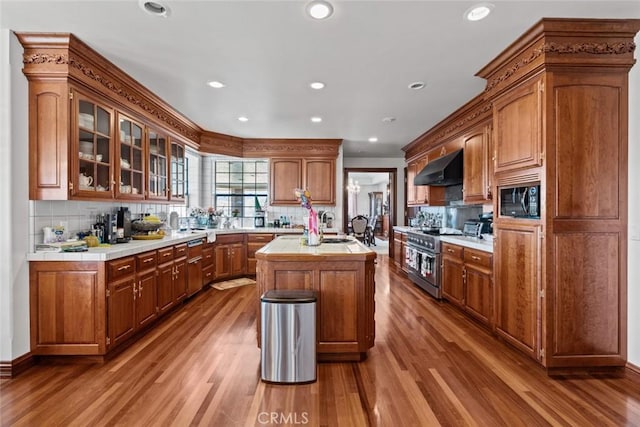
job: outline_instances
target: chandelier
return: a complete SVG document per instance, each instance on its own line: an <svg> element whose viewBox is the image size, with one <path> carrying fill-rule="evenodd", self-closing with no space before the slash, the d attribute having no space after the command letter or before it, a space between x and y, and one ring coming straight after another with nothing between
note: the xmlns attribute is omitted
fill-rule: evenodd
<svg viewBox="0 0 640 427"><path fill-rule="evenodd" d="M351 194L356 194L360 192L360 186L356 180L354 183L353 179L350 178L347 187L347 191Z"/></svg>

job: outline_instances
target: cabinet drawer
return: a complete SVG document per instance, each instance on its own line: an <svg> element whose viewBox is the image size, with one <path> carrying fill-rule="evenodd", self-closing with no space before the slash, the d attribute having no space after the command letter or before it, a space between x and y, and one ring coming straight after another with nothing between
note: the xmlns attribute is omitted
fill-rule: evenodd
<svg viewBox="0 0 640 427"><path fill-rule="evenodd" d="M471 264L475 264L483 267L492 268L492 254L483 251L473 250L475 249L466 248L464 251L464 259L465 263Z"/></svg>
<svg viewBox="0 0 640 427"><path fill-rule="evenodd" d="M269 242L274 239L273 238L273 234L248 234L247 236L248 242Z"/></svg>
<svg viewBox="0 0 640 427"><path fill-rule="evenodd" d="M174 257L175 259L188 256L187 255L187 245L188 244L184 243L183 244L179 244L174 246Z"/></svg>
<svg viewBox="0 0 640 427"><path fill-rule="evenodd" d="M157 254L157 260L158 264L161 264L165 262L172 261L174 257L174 248L172 247L168 247L166 248L158 249Z"/></svg>
<svg viewBox="0 0 640 427"><path fill-rule="evenodd" d="M462 259L463 257L464 248L460 246L450 244L446 243L442 243L442 249L441 251L443 255L445 255Z"/></svg>
<svg viewBox="0 0 640 427"><path fill-rule="evenodd" d="M156 251L151 251L136 256L136 267L138 272L143 271L149 269L155 268L157 264L157 255Z"/></svg>
<svg viewBox="0 0 640 427"><path fill-rule="evenodd" d="M107 262L107 269L108 273L109 281L135 273L135 257L126 257Z"/></svg>
<svg viewBox="0 0 640 427"><path fill-rule="evenodd" d="M214 261L214 253L213 246L207 246L202 250L203 262L203 267L207 267L213 265Z"/></svg>

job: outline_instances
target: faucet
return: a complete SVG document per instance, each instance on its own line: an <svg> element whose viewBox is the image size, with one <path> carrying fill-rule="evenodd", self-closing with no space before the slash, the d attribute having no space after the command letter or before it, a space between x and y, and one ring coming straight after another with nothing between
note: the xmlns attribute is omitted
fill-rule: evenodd
<svg viewBox="0 0 640 427"><path fill-rule="evenodd" d="M320 216L319 221L319 228L322 229L325 227L325 223L328 227L327 221L327 217L328 215L332 222L335 221L335 217L332 211L323 211Z"/></svg>

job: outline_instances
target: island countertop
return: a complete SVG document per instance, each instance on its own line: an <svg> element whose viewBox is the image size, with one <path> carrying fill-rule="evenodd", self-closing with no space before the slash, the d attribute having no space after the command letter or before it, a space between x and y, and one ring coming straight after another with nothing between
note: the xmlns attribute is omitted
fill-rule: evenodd
<svg viewBox="0 0 640 427"><path fill-rule="evenodd" d="M356 260L375 259L377 255L375 251L372 250L357 240L352 238L344 239L348 241L341 243L322 243L316 246L309 246L301 243L301 238L297 236L281 236L272 241L260 249L256 253L256 259L283 260L285 259L299 261L321 261L333 259L338 260Z"/></svg>

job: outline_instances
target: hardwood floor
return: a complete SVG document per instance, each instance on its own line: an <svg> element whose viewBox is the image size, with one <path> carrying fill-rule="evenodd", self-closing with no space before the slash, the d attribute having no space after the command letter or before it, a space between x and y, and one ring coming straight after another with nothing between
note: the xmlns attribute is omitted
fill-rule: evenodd
<svg viewBox="0 0 640 427"><path fill-rule="evenodd" d="M208 289L186 304L127 350L105 364L39 365L11 380L3 380L0 386L0 423L4 426L86 426L115 425L129 426L192 425L215 426L305 425L318 426L500 426L541 426L545 425L596 426L640 425L640 379L634 373L618 378L589 374L551 378L537 365L498 340L447 304L435 301L412 284L381 256L376 275L376 343L365 362L322 364L318 365L318 382L306 385L269 385L260 381L260 352L256 346L255 313L256 302L255 287L247 286L222 291Z"/></svg>

